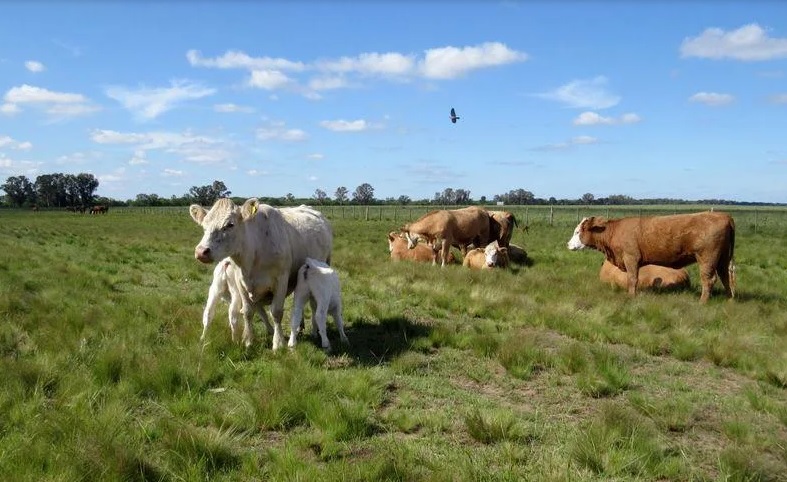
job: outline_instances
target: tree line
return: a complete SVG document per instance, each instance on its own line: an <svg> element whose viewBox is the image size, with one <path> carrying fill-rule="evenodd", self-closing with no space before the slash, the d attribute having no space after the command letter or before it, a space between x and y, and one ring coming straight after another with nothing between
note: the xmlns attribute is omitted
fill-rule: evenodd
<svg viewBox="0 0 787 482"><path fill-rule="evenodd" d="M486 204L523 205L637 205L672 204L753 205L769 205L773 203L739 202L717 199L691 200L664 198L636 199L630 196L620 194L597 198L591 192L574 199L538 198L531 192L521 188L494 195L490 200L484 195L477 199L472 198L469 190L458 188L447 188L440 192L435 192L433 198L413 199L406 195L376 199L373 187L368 183L362 183L351 192L346 186L340 186L330 195L324 190L318 188L310 198L296 198L291 192L281 197L258 196L262 202L275 206L304 204L323 205L430 205L460 205ZM196 203L205 206L211 205L220 197L232 197L223 180L214 180L210 185L194 186L181 196L162 197L153 193L139 193L135 198L124 201L94 195L100 182L90 173L70 174L56 173L39 175L33 182L24 176L11 176L0 187L5 193L2 204L13 207L28 207L35 206L45 208L77 206L85 207L96 203L114 206L184 206ZM239 204L246 198L232 198Z"/></svg>

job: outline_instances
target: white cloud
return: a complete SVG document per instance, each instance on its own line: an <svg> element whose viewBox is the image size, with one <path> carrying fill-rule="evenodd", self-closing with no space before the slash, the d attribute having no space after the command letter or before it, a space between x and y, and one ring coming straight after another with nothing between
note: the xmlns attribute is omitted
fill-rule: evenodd
<svg viewBox="0 0 787 482"><path fill-rule="evenodd" d="M460 48L450 46L426 50L424 58L419 64L419 69L426 78L437 79L450 79L459 77L473 70L524 61L528 58L527 54L510 49L504 44L497 42L489 42L479 45Z"/></svg>
<svg viewBox="0 0 787 482"><path fill-rule="evenodd" d="M47 89L33 86L24 83L22 86L12 88L7 91L4 97L5 102L13 104L40 103L68 104L87 103L87 98L80 94L66 93L51 91Z"/></svg>
<svg viewBox="0 0 787 482"><path fill-rule="evenodd" d="M254 112L254 108L246 106L242 106L231 103L226 103L224 104L218 104L214 105L214 111L224 113L250 113Z"/></svg>
<svg viewBox="0 0 787 482"><path fill-rule="evenodd" d="M607 80L605 76L599 76L588 80L575 80L557 88L551 92L536 94L539 97L560 102L571 108L578 108L603 109L615 106L620 102L620 97L612 94L606 90Z"/></svg>
<svg viewBox="0 0 787 482"><path fill-rule="evenodd" d="M270 174L266 171L262 171L255 169L251 169L246 172L246 173L251 176L258 176L267 175Z"/></svg>
<svg viewBox="0 0 787 482"><path fill-rule="evenodd" d="M318 176L312 175L310 176L309 176L308 180L312 182L319 180Z"/></svg>
<svg viewBox="0 0 787 482"><path fill-rule="evenodd" d="M363 53L355 57L343 57L333 60L320 60L315 64L318 70L340 73L349 73L353 72L365 75L400 76L411 74L415 66L415 61L414 56L393 52L385 53L381 54L376 52L370 53Z"/></svg>
<svg viewBox="0 0 787 482"><path fill-rule="evenodd" d="M15 104L9 103L4 103L0 105L0 113L7 115L12 115L17 113L20 112L20 108Z"/></svg>
<svg viewBox="0 0 787 482"><path fill-rule="evenodd" d="M31 142L27 141L20 142L8 136L0 136L0 148L4 148L7 147L15 150L26 151L32 149L33 146Z"/></svg>
<svg viewBox="0 0 787 482"><path fill-rule="evenodd" d="M55 120L97 112L101 108L90 103L89 99L80 94L58 92L34 86L23 84L23 85L9 89L4 96L5 103L0 109L3 113L12 114L20 111L19 105L33 105L41 107Z"/></svg>
<svg viewBox="0 0 787 482"><path fill-rule="evenodd" d="M131 133L125 133L109 130L94 129L89 135L94 142L101 144L123 144L134 145L134 156L128 164L140 164L147 160L145 156L141 155L142 151L153 150L162 150L167 153L176 154L180 160L201 164L215 164L230 160L234 156L227 146L226 142L211 137L196 135L188 131L183 133L163 132Z"/></svg>
<svg viewBox="0 0 787 482"><path fill-rule="evenodd" d="M87 152L76 152L58 157L55 162L60 165L68 165L85 164L91 160L100 158L102 154L98 151L89 151Z"/></svg>
<svg viewBox="0 0 787 482"><path fill-rule="evenodd" d="M35 161L13 159L6 156L4 153L0 152L0 172L4 175L34 175L39 172L39 167L44 163Z"/></svg>
<svg viewBox="0 0 787 482"><path fill-rule="evenodd" d="M25 62L25 66L27 70L34 73L38 73L43 71L47 69L45 67L41 62L30 60Z"/></svg>
<svg viewBox="0 0 787 482"><path fill-rule="evenodd" d="M329 90L334 89L345 88L349 86L347 80L342 77L331 76L333 77L322 77L311 79L309 83L309 88L313 90Z"/></svg>
<svg viewBox="0 0 787 482"><path fill-rule="evenodd" d="M133 165L142 165L150 163L147 159L146 151L142 149L138 149L134 151L132 158L129 160L128 164Z"/></svg>
<svg viewBox="0 0 787 482"><path fill-rule="evenodd" d="M224 55L212 59L203 57L200 51L196 50L189 50L186 55L191 66L200 67L227 69L270 70L276 70L299 71L304 70L305 66L302 62L296 62L281 58L261 57L252 57L243 52L235 51L227 51Z"/></svg>
<svg viewBox="0 0 787 482"><path fill-rule="evenodd" d="M275 90L283 87L291 83L291 79L279 70L272 70L255 70L251 72L251 75L247 82L248 86L269 90Z"/></svg>
<svg viewBox="0 0 787 482"><path fill-rule="evenodd" d="M787 104L787 93L782 93L784 94L778 94L771 96L769 100L773 103L780 104Z"/></svg>
<svg viewBox="0 0 787 482"><path fill-rule="evenodd" d="M710 106L720 106L728 104L734 100L734 95L709 92L700 92L693 95L689 98L689 102L701 103Z"/></svg>
<svg viewBox="0 0 787 482"><path fill-rule="evenodd" d="M556 151L565 150L578 145L585 145L596 144L600 141L594 137L586 135L581 135L572 138L567 141L563 142L538 146L531 149L535 151Z"/></svg>
<svg viewBox="0 0 787 482"><path fill-rule="evenodd" d="M372 125L366 121L362 119L350 121L340 119L338 120L329 120L321 121L320 124L322 127L335 132L357 132L367 130L373 127Z"/></svg>
<svg viewBox="0 0 787 482"><path fill-rule="evenodd" d="M587 111L582 113L572 121L574 125L586 126L593 125L605 125L628 124L639 123L641 120L640 116L634 113L627 113L622 115L618 118L612 117L604 117L595 112Z"/></svg>
<svg viewBox="0 0 787 482"><path fill-rule="evenodd" d="M257 139L264 141L275 140L290 142L299 142L304 141L309 137L302 129L288 129L283 121L268 121L266 125L257 129L256 134Z"/></svg>
<svg viewBox="0 0 787 482"><path fill-rule="evenodd" d="M162 172L162 176L165 177L178 177L183 176L184 172L180 170L165 168Z"/></svg>
<svg viewBox="0 0 787 482"><path fill-rule="evenodd" d="M319 153L314 153L307 155L307 158L313 160L321 160L325 157L323 154Z"/></svg>
<svg viewBox="0 0 787 482"><path fill-rule="evenodd" d="M769 37L767 31L755 23L751 23L731 31L727 32L719 28L707 28L701 35L692 38L688 37L684 39L680 47L681 57L693 57L713 59L730 59L746 61L761 61L774 59L787 58L787 38L775 38Z"/></svg>
<svg viewBox="0 0 787 482"><path fill-rule="evenodd" d="M109 87L104 91L107 96L119 102L138 119L143 120L153 119L170 110L178 104L188 100L197 99L212 95L217 91L214 89L205 87L199 84L181 80L173 80L170 87L152 88L143 87L135 90L120 86Z"/></svg>

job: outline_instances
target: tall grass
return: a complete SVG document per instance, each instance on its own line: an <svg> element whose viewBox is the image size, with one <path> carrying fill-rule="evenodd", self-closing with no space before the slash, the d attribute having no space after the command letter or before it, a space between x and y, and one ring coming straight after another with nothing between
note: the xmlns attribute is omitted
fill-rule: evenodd
<svg viewBox="0 0 787 482"><path fill-rule="evenodd" d="M644 293L633 299L596 281L602 255L594 252L569 252L564 246L574 226L532 222L529 234L517 231L512 242L525 247L533 265L483 272L388 261L386 233L398 225L391 220L332 219L336 238L333 262L341 277L349 345L327 355L306 336L294 351L271 352L271 341L257 321L257 342L248 350L230 341L225 308L219 309L204 344L199 343L201 315L212 269L193 260L193 247L201 233L185 212L169 217L131 210L100 216L2 211L0 217L0 480L591 480L785 480L787 462L787 252L779 248L785 230L774 223L767 229L740 228L736 246L740 298L729 303L717 285L709 304L700 306L696 268L689 268L694 287L679 293ZM336 329L329 324L329 338L338 339Z"/></svg>

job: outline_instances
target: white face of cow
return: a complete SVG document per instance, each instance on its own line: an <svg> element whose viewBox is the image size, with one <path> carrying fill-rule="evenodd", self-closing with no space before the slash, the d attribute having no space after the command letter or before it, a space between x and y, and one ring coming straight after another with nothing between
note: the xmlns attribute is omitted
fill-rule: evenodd
<svg viewBox="0 0 787 482"><path fill-rule="evenodd" d="M240 236L238 228L242 221L240 210L228 199L219 199L207 213L201 206L194 205L190 206L190 213L195 222L203 227L204 233L202 238L195 248L195 258L204 263L209 263L240 253Z"/></svg>
<svg viewBox="0 0 787 482"><path fill-rule="evenodd" d="M580 236L581 228L583 224L588 218L583 218L577 226L574 231L573 235L568 242L567 246L569 250L578 250L586 248L586 245L581 242Z"/></svg>
<svg viewBox="0 0 787 482"><path fill-rule="evenodd" d="M496 243L492 243L494 244L487 245L484 252L485 256L486 265L490 267L498 266L497 265L501 256L498 247Z"/></svg>

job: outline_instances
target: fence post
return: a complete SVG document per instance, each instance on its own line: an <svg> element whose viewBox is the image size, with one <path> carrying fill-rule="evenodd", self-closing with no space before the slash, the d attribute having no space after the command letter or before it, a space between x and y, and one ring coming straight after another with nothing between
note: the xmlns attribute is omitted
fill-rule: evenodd
<svg viewBox="0 0 787 482"><path fill-rule="evenodd" d="M758 224L758 211L756 208L754 211L755 216L754 229L754 233L757 234Z"/></svg>
<svg viewBox="0 0 787 482"><path fill-rule="evenodd" d="M554 218L554 209L552 205L550 205L549 224L551 228L553 226Z"/></svg>
<svg viewBox="0 0 787 482"><path fill-rule="evenodd" d="M365 221L368 221L369 219L369 206L366 206L365 211Z"/></svg>

